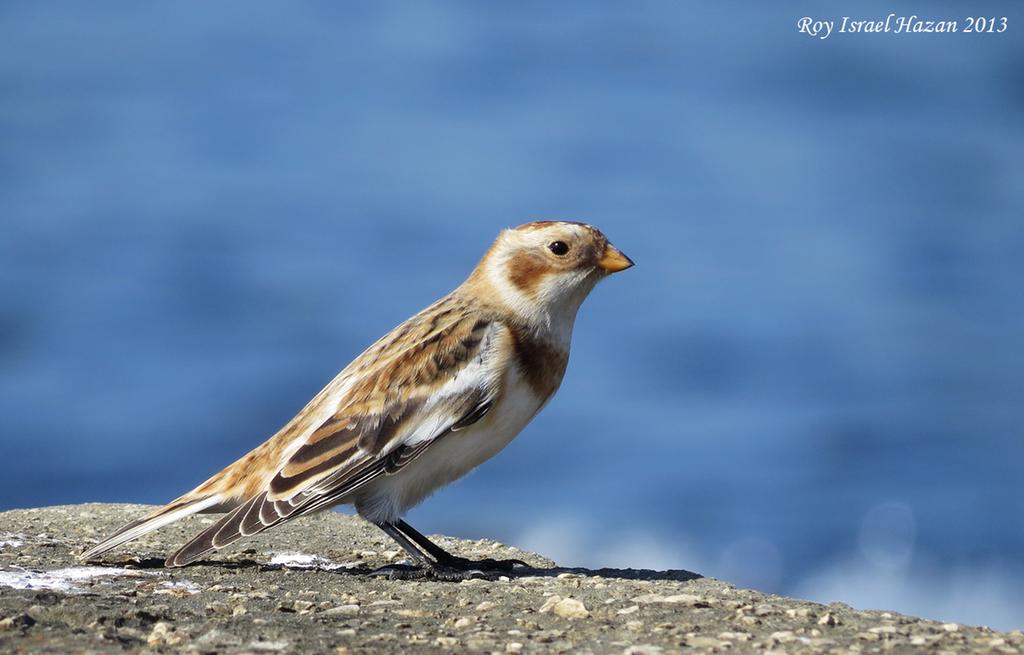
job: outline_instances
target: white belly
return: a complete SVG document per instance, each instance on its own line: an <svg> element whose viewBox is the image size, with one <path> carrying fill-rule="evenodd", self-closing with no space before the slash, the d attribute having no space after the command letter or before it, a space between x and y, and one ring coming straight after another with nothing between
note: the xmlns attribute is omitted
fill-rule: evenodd
<svg viewBox="0 0 1024 655"><path fill-rule="evenodd" d="M465 429L447 434L429 447L417 458L395 474L378 478L357 493L354 502L360 515L373 522L394 521L437 489L456 480L499 452L518 434L540 409L543 403L512 369L505 393L483 419Z"/></svg>

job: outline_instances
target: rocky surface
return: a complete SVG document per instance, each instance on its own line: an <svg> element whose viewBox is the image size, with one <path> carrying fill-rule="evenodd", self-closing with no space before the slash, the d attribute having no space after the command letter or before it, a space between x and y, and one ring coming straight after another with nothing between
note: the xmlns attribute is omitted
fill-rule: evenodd
<svg viewBox="0 0 1024 655"><path fill-rule="evenodd" d="M327 652L336 653L430 651L648 653L680 651L820 653L835 652L1021 653L1024 635L924 620L892 613L856 611L842 604L823 605L746 590L684 571L592 570L559 568L545 558L491 542L438 538L440 545L468 557L521 558L535 567L495 581L434 582L389 580L366 575L373 568L403 560L395 545L375 528L353 518L329 512L303 519L219 553L214 560L182 569L162 569L162 558L213 517L197 517L150 535L95 562L81 564L73 555L147 509L137 505L77 505L0 513L0 652L208 652L212 653Z"/></svg>

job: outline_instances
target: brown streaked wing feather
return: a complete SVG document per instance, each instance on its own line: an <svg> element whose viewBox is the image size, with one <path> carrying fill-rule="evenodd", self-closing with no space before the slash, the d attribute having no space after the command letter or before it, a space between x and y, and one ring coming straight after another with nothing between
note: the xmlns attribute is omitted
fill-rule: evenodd
<svg viewBox="0 0 1024 655"><path fill-rule="evenodd" d="M378 352L378 357L389 362L390 366L366 371L352 387L338 411L314 432L289 458L271 480L268 497L272 500L287 499L339 471L356 470L393 450L425 415L427 399L460 371L479 354L490 321L470 314L457 306L419 317L416 325L396 330L401 334L422 336L413 346L394 346ZM492 390L472 389L464 397L452 400L451 414L454 422L466 416L470 406L476 408L482 398L492 396ZM439 408L431 406L429 412L436 412ZM400 398L397 390L405 391Z"/></svg>
<svg viewBox="0 0 1024 655"><path fill-rule="evenodd" d="M352 388L336 414L322 423L281 467L266 489L256 494L168 558L168 566L183 566L235 541L301 515L329 507L377 477L396 473L450 431L461 429L481 419L489 411L496 389L473 388L442 406L432 406L431 414L447 407L452 419L434 437L409 446L400 442L422 416L426 398L463 369L480 352L489 321L460 312L461 320L453 320L446 311L421 315L395 330L400 335L420 334L425 337L414 347L399 348L382 340L368 351L391 365L383 369L364 362L364 374ZM395 388L416 389L399 403ZM377 412L365 411L374 406Z"/></svg>
<svg viewBox="0 0 1024 655"><path fill-rule="evenodd" d="M346 476L323 488L299 493L290 501L268 501L266 491L258 494L194 538L166 560L166 565L170 567L185 566L216 550L223 548L246 536L250 536L289 520L336 504L339 500L380 475L394 474L422 453L436 439L411 446L399 446L383 458L371 462L360 471L348 471Z"/></svg>

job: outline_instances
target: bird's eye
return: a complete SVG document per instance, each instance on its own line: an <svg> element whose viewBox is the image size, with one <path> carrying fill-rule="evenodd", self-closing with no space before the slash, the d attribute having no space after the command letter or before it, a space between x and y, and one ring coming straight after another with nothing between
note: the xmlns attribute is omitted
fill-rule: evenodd
<svg viewBox="0 0 1024 655"><path fill-rule="evenodd" d="M569 252L569 246L565 242L561 241L554 241L548 245L548 249L554 254L558 256L563 256Z"/></svg>

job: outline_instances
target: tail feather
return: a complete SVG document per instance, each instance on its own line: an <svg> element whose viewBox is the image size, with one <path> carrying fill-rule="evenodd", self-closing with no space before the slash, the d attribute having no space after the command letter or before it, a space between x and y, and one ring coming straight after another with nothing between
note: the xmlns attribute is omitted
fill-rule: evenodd
<svg viewBox="0 0 1024 655"><path fill-rule="evenodd" d="M187 565L212 552L228 546L243 537L260 532L276 522L269 525L258 522L259 510L266 497L266 492L258 494L236 508L184 545L166 560L165 565L169 567L178 567ZM251 516L254 511L257 518L254 525Z"/></svg>
<svg viewBox="0 0 1024 655"><path fill-rule="evenodd" d="M214 494L181 501L175 501L143 517L124 526L102 541L77 557L82 560L93 558L121 545L138 538L152 531L190 515L197 513L215 506L222 502L220 494Z"/></svg>

